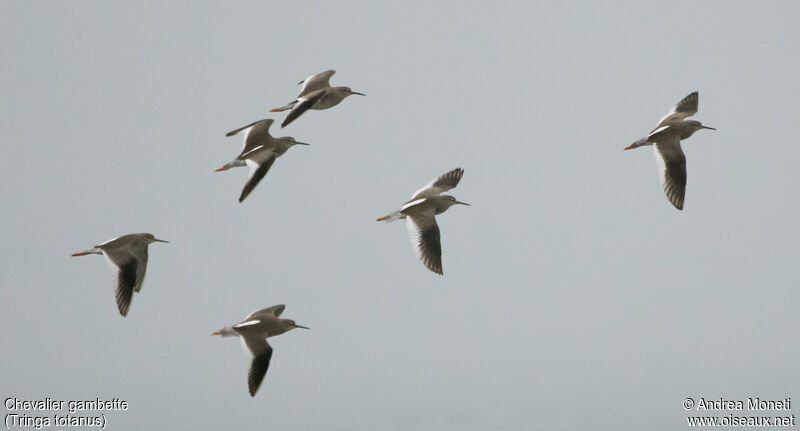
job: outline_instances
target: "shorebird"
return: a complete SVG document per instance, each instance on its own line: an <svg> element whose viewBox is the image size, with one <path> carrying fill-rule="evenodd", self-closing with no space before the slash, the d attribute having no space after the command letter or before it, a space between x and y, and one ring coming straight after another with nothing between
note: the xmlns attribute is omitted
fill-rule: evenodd
<svg viewBox="0 0 800 431"><path fill-rule="evenodd" d="M247 197L269 170L276 159L283 154L291 147L295 145L309 145L309 144L295 141L293 137L285 137L275 138L270 135L269 130L274 120L270 119L263 119L227 133L228 137L244 132L243 149L237 158L221 167L216 172L224 171L232 168L246 165L250 167L250 175L243 189L239 198L240 203Z"/></svg>
<svg viewBox="0 0 800 431"><path fill-rule="evenodd" d="M398 219L406 219L409 236L419 258L428 269L443 276L441 257L440 231L434 216L444 212L450 207L457 204L470 205L456 200L453 196L440 194L457 186L463 175L464 171L459 167L436 178L413 194L410 200L393 212L376 220L388 223Z"/></svg>
<svg viewBox="0 0 800 431"><path fill-rule="evenodd" d="M141 290L145 275L148 258L148 244L155 242L169 243L168 241L157 239L150 233L139 233L126 235L112 239L89 250L72 254L73 257L91 254L103 254L116 271L116 299L119 311L122 316L126 316L132 299L133 293Z"/></svg>
<svg viewBox="0 0 800 431"><path fill-rule="evenodd" d="M225 327L211 334L223 337L240 336L243 344L253 355L248 376L248 384L249 392L252 398L260 386L268 369L273 350L266 339L270 337L282 334L294 328L311 329L304 326L298 325L292 320L278 318L284 310L286 305L280 304L253 312L240 323Z"/></svg>
<svg viewBox="0 0 800 431"><path fill-rule="evenodd" d="M269 112L277 112L292 109L280 127L285 127L306 111L309 109L321 110L330 108L338 104L347 97L351 95L358 95L365 96L365 94L353 91L348 87L330 87L329 80L334 74L335 70L330 70L307 77L305 80L299 82L302 86L299 96L293 101L282 107L273 109Z"/></svg>
<svg viewBox="0 0 800 431"><path fill-rule="evenodd" d="M700 129L717 130L714 128L702 125L699 121L684 120L698 112L698 92L694 91L675 105L670 112L661 119L655 128L645 137L640 139L623 150L628 150L647 145L654 145L654 153L659 169L660 178L665 194L670 202L679 210L683 209L687 177L686 168L686 159L680 144L681 140L687 139Z"/></svg>

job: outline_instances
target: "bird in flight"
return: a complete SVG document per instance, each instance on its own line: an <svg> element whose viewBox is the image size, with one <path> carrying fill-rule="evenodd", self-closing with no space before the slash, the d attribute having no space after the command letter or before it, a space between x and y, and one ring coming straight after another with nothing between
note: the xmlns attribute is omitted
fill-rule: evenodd
<svg viewBox="0 0 800 431"><path fill-rule="evenodd" d="M653 145L662 185L666 196L671 203L679 210L683 209L687 178L686 159L679 141L687 139L700 129L717 130L711 127L705 126L698 121L685 119L698 112L698 92L694 91L675 105L669 113L662 118L654 129L646 136L623 149L628 150L648 145Z"/></svg>
<svg viewBox="0 0 800 431"><path fill-rule="evenodd" d="M293 137L285 137L275 138L270 135L269 129L274 120L270 119L264 119L239 128L225 134L229 137L244 132L244 145L239 157L219 168L216 172L224 171L236 167L247 165L250 169L250 175L239 197L239 203L243 202L267 173L276 159L294 145L310 145L302 142L297 142Z"/></svg>
<svg viewBox="0 0 800 431"><path fill-rule="evenodd" d="M291 110L281 125L281 127L286 127L298 117L309 109L321 110L330 108L337 105L348 96L353 95L365 96L365 94L353 91L348 87L331 87L329 83L330 78L334 75L335 70L329 70L308 77L304 80L299 82L302 86L300 93L296 99L282 107L272 109L271 112L279 112L287 110Z"/></svg>
<svg viewBox="0 0 800 431"><path fill-rule="evenodd" d="M126 235L112 239L89 250L72 254L73 257L91 254L103 254L115 270L116 279L115 288L115 294L119 312L124 318L127 314L132 300L133 293L141 290L148 260L148 245L154 242L168 243L168 241L157 239L150 233L139 233Z"/></svg>
<svg viewBox="0 0 800 431"><path fill-rule="evenodd" d="M410 239L421 262L430 270L443 276L441 256L441 250L440 231L435 216L444 212L452 206L457 204L470 205L457 200L453 196L440 194L457 186L463 175L464 171L459 167L436 178L413 194L410 200L404 204L400 208L385 216L376 220L388 223L398 219L406 219L407 227Z"/></svg>
<svg viewBox="0 0 800 431"><path fill-rule="evenodd" d="M251 365L248 375L248 386L251 397L255 396L265 376L269 366L273 350L267 341L269 337L279 335L296 328L311 329L304 326L298 325L292 320L279 318L286 306L281 304L253 312L240 323L225 327L210 334L223 337L240 336L243 344L252 355Z"/></svg>

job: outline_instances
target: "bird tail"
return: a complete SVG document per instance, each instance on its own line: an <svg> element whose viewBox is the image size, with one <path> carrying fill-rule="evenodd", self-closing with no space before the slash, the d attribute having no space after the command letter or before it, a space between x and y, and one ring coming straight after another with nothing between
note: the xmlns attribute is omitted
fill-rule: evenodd
<svg viewBox="0 0 800 431"><path fill-rule="evenodd" d="M297 102L296 100L295 100L282 107L276 108L271 109L270 112L279 112L291 109L294 107Z"/></svg>
<svg viewBox="0 0 800 431"><path fill-rule="evenodd" d="M96 247L89 250L86 250L81 252L73 253L71 256L73 257L82 256L90 254L102 254L101 250Z"/></svg>
<svg viewBox="0 0 800 431"><path fill-rule="evenodd" d="M648 141L648 137L645 137L638 140L624 149L624 150L628 150L637 148L641 146L648 145L649 145Z"/></svg>
<svg viewBox="0 0 800 431"><path fill-rule="evenodd" d="M231 168L236 167L245 166L245 161L237 159L227 163L220 168L216 169L215 172L218 172L227 170Z"/></svg>
<svg viewBox="0 0 800 431"><path fill-rule="evenodd" d="M384 221L388 223L392 222L398 219L404 218L404 215L399 211L395 211L383 217L378 218L376 221Z"/></svg>

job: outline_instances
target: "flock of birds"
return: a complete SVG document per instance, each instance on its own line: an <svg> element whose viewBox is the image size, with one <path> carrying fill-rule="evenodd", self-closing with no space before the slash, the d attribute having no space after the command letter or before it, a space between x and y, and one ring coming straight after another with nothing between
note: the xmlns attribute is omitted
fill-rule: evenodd
<svg viewBox="0 0 800 431"><path fill-rule="evenodd" d="M388 222L406 218L409 236L420 260L430 271L442 275L440 231L435 217L455 205L470 205L443 193L456 187L463 176L465 170L456 168L434 179L413 194L409 200L393 212L376 220ZM679 143L701 129L716 130L697 121L685 120L698 111L698 92L693 92L677 103L649 134L624 149L628 150L653 144L663 189L668 199L679 211L683 209L686 181L686 159ZM71 256L102 254L116 271L115 295L120 315L127 316L134 293L140 292L144 280L148 258L148 245L154 242L168 243L146 232L121 236ZM252 355L248 378L249 394L254 397L266 374L273 353L267 339L296 328L310 329L297 324L293 320L280 318L286 305L275 305L252 313L239 323L227 326L210 334L223 337L238 336ZM222 171L246 165L250 168L250 175L239 197L239 202L243 202L268 172L275 160L294 145L309 145L289 137L275 138L268 132L274 120L263 119L231 131L226 136L244 134L244 146L238 157L215 171ZM365 96L346 87L331 87L329 81L335 71L329 70L309 77L299 83L302 87L298 97L283 107L272 109L271 112L290 111L280 127L287 126L309 109L322 110L335 106L351 94Z"/></svg>

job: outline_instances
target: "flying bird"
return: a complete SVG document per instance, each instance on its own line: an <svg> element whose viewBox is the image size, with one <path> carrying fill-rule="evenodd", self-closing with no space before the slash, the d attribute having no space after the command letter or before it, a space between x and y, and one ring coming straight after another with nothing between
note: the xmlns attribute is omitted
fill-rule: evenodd
<svg viewBox="0 0 800 431"><path fill-rule="evenodd" d="M428 269L443 276L441 256L441 250L440 231L434 216L444 212L452 206L459 204L470 205L456 200L453 196L440 194L457 186L463 175L464 171L459 167L436 178L413 194L410 200L404 204L400 208L385 216L376 220L388 223L398 219L406 219L409 236L419 258Z"/></svg>
<svg viewBox="0 0 800 431"><path fill-rule="evenodd" d="M655 128L645 137L640 139L623 150L628 150L648 145L654 145L654 151L662 185L667 198L678 210L682 210L684 205L685 189L687 180L686 159L680 144L681 140L687 139L700 129L717 130L703 125L699 121L684 120L698 112L698 92L694 91L675 105L670 112L661 119Z"/></svg>
<svg viewBox="0 0 800 431"><path fill-rule="evenodd" d="M133 294L141 290L145 275L148 258L148 244L155 242L169 243L168 241L157 239L150 233L138 233L126 235L112 239L89 250L72 254L73 257L91 254L103 254L116 271L116 299L119 311L123 318L127 315Z"/></svg>
<svg viewBox="0 0 800 431"><path fill-rule="evenodd" d="M292 109L280 127L285 127L295 120L299 116L309 109L321 110L330 108L338 104L347 97L351 95L358 95L365 96L365 94L353 91L348 87L331 87L329 83L330 78L334 75L335 70L330 70L307 77L305 80L299 82L302 86L299 96L293 101L282 107L272 109L271 112L277 112Z"/></svg>
<svg viewBox="0 0 800 431"><path fill-rule="evenodd" d="M274 120L270 119L263 119L227 133L228 137L244 132L244 147L240 154L237 158L221 167L216 172L224 171L234 167L247 165L250 169L250 175L239 197L239 202L242 203L267 173L277 158L282 155L290 148L295 145L310 145L302 142L297 142L293 137L285 137L275 138L270 135L269 129Z"/></svg>
<svg viewBox="0 0 800 431"><path fill-rule="evenodd" d="M268 369L273 350L266 338L282 334L295 328L311 329L304 326L298 325L292 320L279 318L286 306L281 304L253 312L240 323L225 327L210 334L223 337L240 336L243 344L253 356L248 376L248 385L250 396L254 397L262 382Z"/></svg>

